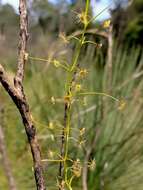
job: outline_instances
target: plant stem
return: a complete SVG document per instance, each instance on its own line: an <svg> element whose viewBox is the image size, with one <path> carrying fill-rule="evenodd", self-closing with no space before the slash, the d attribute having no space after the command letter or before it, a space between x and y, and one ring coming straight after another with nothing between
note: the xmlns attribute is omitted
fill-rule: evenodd
<svg viewBox="0 0 143 190"><path fill-rule="evenodd" d="M71 126L70 127L71 119L71 102L65 102L64 109L64 125L62 134L61 145L61 158L65 159L64 160L64 163L60 162L59 171L59 175L60 183L64 180L67 184L66 184L69 189L69 190L73 189L70 187L72 186L68 184L68 180L67 164L68 158L69 142L69 138ZM71 68L69 71L67 76L65 92L66 96L72 95L72 82L75 81L75 77L77 70L78 66L78 62L82 46L83 46L85 38L85 34L88 24L88 12L89 8L90 0L88 0L86 1L85 14L85 21L83 31L81 35L81 38L77 43L74 56L73 57ZM59 190L61 190L61 187L59 187Z"/></svg>
<svg viewBox="0 0 143 190"><path fill-rule="evenodd" d="M120 100L108 94L100 92L84 92L82 93L76 94L80 96L87 95L100 95L108 97L116 101L118 101Z"/></svg>

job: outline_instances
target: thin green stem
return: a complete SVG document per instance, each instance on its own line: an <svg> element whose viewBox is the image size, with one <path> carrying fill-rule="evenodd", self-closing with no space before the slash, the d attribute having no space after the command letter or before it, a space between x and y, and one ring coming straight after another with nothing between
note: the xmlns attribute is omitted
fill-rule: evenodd
<svg viewBox="0 0 143 190"><path fill-rule="evenodd" d="M87 18L89 9L90 4L90 0L86 0L86 1L85 14Z"/></svg>
<svg viewBox="0 0 143 190"><path fill-rule="evenodd" d="M67 168L68 154L69 142L70 128L70 124L71 116L69 115L71 115L70 111L71 113L70 106L67 110L67 123L65 131L65 149L64 147L65 151L64 155L65 153L64 158L64 166L65 180L66 181L68 177L67 174Z"/></svg>
<svg viewBox="0 0 143 190"><path fill-rule="evenodd" d="M85 41L84 44L85 44L89 43L94 45L97 46L98 44L92 41Z"/></svg>
<svg viewBox="0 0 143 190"><path fill-rule="evenodd" d="M35 57L29 56L29 59L37 61L41 61L49 63L53 63L54 65L54 61L50 61L46 59ZM64 65L59 62L58 63L58 67L60 67L64 69L69 72L69 70L68 66Z"/></svg>
<svg viewBox="0 0 143 190"><path fill-rule="evenodd" d="M67 118L68 116L67 121L66 135L65 142L66 140L65 147L65 155L64 159L67 160L68 156L68 149L69 139L70 131L70 127L71 113L70 114L71 111L69 107L68 112Z"/></svg>
<svg viewBox="0 0 143 190"><path fill-rule="evenodd" d="M29 56L28 58L32 60L38 61L49 62L49 60L41 58Z"/></svg>
<svg viewBox="0 0 143 190"><path fill-rule="evenodd" d="M90 0L87 0L86 3L85 13L86 21L84 24L84 28L82 34L81 33L81 38L78 42L77 48L75 54L75 55L71 69L71 72L73 72L77 65L77 64L81 50L82 47L84 43L85 38L85 34L88 24L87 18L88 20L87 16L88 17L89 6L90 4Z"/></svg>
<svg viewBox="0 0 143 190"><path fill-rule="evenodd" d="M72 182L73 178L70 182L70 184L69 185L68 178L68 162L67 164L68 159L69 143L70 132L71 126L70 127L71 119L71 103L70 101L67 106L67 103L68 102L65 102L65 106L64 121L64 126L63 131L64 139L62 139L61 154L61 155L64 159L64 163L62 164L60 164L60 170L59 168L60 173L61 181L64 179L69 190L72 190L71 183ZM80 41L79 39L77 42L77 43L74 56L73 55L73 60L71 66L71 67L68 73L66 82L65 87L65 95L67 96L72 95L72 83L74 79L75 74L77 67L80 54L82 46L84 45L85 38L85 34L88 24L88 14L90 2L90 0L86 0L85 15L85 19L83 31L81 35ZM62 173L63 172L65 173Z"/></svg>
<svg viewBox="0 0 143 190"><path fill-rule="evenodd" d="M108 94L100 92L84 92L82 93L81 93L76 94L80 96L91 95L100 95L108 97L116 101L118 101L120 100Z"/></svg>
<svg viewBox="0 0 143 190"><path fill-rule="evenodd" d="M64 158L63 160L56 160L52 159L54 160L50 159L44 159L40 161L45 162L64 162Z"/></svg>

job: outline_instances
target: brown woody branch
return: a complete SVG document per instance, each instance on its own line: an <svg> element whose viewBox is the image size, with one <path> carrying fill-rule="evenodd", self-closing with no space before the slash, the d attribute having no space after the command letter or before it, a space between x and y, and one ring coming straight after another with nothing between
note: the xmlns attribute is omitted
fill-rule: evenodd
<svg viewBox="0 0 143 190"><path fill-rule="evenodd" d="M27 46L28 34L28 19L26 5L26 0L19 0L19 5L20 21L20 29L19 40L19 44L18 61L17 70L16 75L14 80L15 86L18 89L22 91L22 82L24 78L24 69L26 61L25 56Z"/></svg>
<svg viewBox="0 0 143 190"><path fill-rule="evenodd" d="M44 181L43 172L41 161L41 155L39 145L37 141L36 135L36 131L31 115L28 102L27 101L24 91L22 81L23 83L24 73L24 69L26 61L25 56L28 36L28 32L27 25L28 27L26 4L26 0L19 0L20 4L19 8L20 12L20 29L19 50L18 63L17 72L14 81L14 83L9 81L7 74L1 64L0 67L0 81L2 85L13 101L17 107L21 115L23 123L25 127L25 129L31 149L32 157L33 157L34 173L36 182L37 190L44 190L46 189Z"/></svg>

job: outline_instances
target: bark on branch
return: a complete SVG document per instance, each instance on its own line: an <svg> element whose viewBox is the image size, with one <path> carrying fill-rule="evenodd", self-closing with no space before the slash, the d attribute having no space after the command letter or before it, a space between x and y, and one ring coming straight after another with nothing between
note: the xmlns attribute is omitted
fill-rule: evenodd
<svg viewBox="0 0 143 190"><path fill-rule="evenodd" d="M22 82L24 78L24 69L26 61L25 56L27 46L28 34L28 19L26 5L26 0L19 0L19 5L20 21L20 25L19 42L19 50L18 55L19 53L18 59L17 72L14 80L15 86L15 87L21 91L22 91Z"/></svg>
<svg viewBox="0 0 143 190"><path fill-rule="evenodd" d="M28 35L27 22L28 24L26 5L26 0L21 0L19 1L20 19L20 31L19 48L18 65L16 75L14 81L14 83L9 81L7 74L1 64L0 67L0 81L2 85L13 101L18 109L21 115L22 119L28 139L29 144L30 146L33 159L34 171L35 178L36 182L37 190L44 190L46 189L44 181L43 172L41 161L41 157L39 145L36 136L36 131L31 115L28 102L27 101L24 91L22 81L23 83L24 73L24 69L26 61L25 57Z"/></svg>

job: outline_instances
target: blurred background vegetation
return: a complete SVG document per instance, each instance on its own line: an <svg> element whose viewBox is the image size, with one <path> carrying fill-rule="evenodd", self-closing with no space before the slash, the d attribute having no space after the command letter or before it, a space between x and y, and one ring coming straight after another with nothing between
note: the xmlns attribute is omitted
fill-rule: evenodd
<svg viewBox="0 0 143 190"><path fill-rule="evenodd" d="M74 109L72 111L72 126L70 150L70 157L74 159L80 159L82 166L82 172L81 177L75 180L73 186L74 190L84 190L83 184L85 179L89 190L143 190L143 110L143 48L143 0L118 0L113 2L109 8L111 23L114 27L105 28L102 20L97 19L89 25L86 36L89 40L100 44L99 48L92 44L86 45L82 50L79 61L82 68L87 69L88 73L87 77L82 82L83 88L89 91L104 92L113 96L123 101L122 106L107 97L99 96L90 96L75 103ZM43 159L55 157L60 152L59 147L64 114L64 104L59 101L52 105L51 97L55 97L58 99L64 95L64 89L65 75L64 71L51 65L47 62L29 60L26 69L26 74L24 83L36 126ZM28 52L31 56L49 59L56 59L60 60L71 61L75 45L74 41L70 44L65 44L59 36L59 33L63 32L67 35L80 35L82 25L78 21L78 15L83 9L85 4L85 0L60 0L56 3L52 3L46 0L29 0L28 3L30 37L29 38ZM16 183L17 189L24 190L34 190L35 188L32 166L32 162L28 144L20 117L15 107L0 85L0 126L3 130L4 140L10 169ZM16 67L19 28L19 18L14 8L9 4L4 4L0 3L0 58L1 62L8 70L11 80ZM59 188L56 185L57 180L58 166L56 163L51 163L43 162L46 182L48 190L55 190ZM0 139L0 190L5 190L9 189L8 179L4 165L2 147ZM91 5L90 16L95 16ZM85 129L85 133L81 135L81 129ZM87 168L87 162L93 167Z"/></svg>

